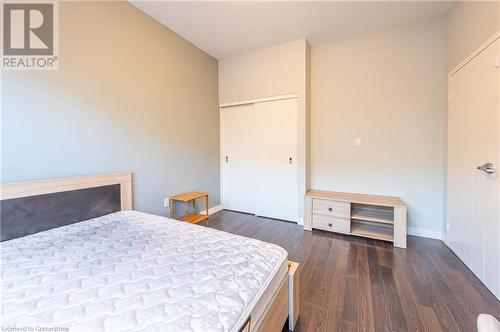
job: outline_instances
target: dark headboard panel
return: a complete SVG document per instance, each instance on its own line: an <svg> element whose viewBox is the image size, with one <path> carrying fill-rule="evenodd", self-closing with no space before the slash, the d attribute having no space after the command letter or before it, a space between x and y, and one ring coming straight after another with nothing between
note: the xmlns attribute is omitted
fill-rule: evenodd
<svg viewBox="0 0 500 332"><path fill-rule="evenodd" d="M120 184L91 188L48 194L4 200L0 202L1 227L0 232L1 241L8 240L71 224L81 221L94 218L115 212L120 211Z"/></svg>
<svg viewBox="0 0 500 332"><path fill-rule="evenodd" d="M67 225L94 218L122 210L132 210L132 173L115 173L109 174L48 180L1 185L0 218L0 240L4 241Z"/></svg>

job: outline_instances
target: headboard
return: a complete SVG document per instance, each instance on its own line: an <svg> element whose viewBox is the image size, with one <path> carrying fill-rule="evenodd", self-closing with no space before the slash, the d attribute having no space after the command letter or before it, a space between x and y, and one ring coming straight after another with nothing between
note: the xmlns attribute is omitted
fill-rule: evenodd
<svg viewBox="0 0 500 332"><path fill-rule="evenodd" d="M122 210L132 210L132 172L116 173L72 177L4 184L0 184L0 235L1 241L8 240L97 217Z"/></svg>

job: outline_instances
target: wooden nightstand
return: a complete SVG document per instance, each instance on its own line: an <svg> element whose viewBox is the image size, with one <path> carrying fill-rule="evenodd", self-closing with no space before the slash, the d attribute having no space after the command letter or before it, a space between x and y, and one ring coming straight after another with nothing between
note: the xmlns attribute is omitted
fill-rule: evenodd
<svg viewBox="0 0 500 332"><path fill-rule="evenodd" d="M171 208L170 213L171 218L175 218L176 212L175 206L175 202L184 202L184 215L176 219L191 223L196 224L205 220L208 226L209 211L208 202L208 193L200 192L189 192L170 197L170 204ZM196 208L195 199L205 198L205 214L200 214L196 213ZM192 202L192 208L193 213L189 215L189 202Z"/></svg>

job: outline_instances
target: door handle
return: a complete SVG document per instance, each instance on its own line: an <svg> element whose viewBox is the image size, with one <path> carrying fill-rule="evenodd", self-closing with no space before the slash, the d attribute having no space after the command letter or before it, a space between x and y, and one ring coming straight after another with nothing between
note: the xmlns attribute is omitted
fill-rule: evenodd
<svg viewBox="0 0 500 332"><path fill-rule="evenodd" d="M485 163L482 165L477 167L477 169L482 171L488 174L492 174L496 172L496 169L493 164L488 162L489 163Z"/></svg>

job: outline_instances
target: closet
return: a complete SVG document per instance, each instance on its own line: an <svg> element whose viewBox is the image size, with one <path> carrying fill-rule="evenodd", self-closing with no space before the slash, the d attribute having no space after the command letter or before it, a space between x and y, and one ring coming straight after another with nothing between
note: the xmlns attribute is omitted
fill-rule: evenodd
<svg viewBox="0 0 500 332"><path fill-rule="evenodd" d="M499 188L500 183L498 171L500 146L500 68L500 40L498 39L479 51L472 59L449 76L448 143L448 212L446 228L446 242L484 284L500 299L500 241Z"/></svg>
<svg viewBox="0 0 500 332"><path fill-rule="evenodd" d="M289 99L272 100L225 107L221 107L221 139L222 201L225 209L254 214L261 216L292 221L298 221L298 202L301 198L298 189L298 169L297 165L298 135L298 111L297 98L287 98Z"/></svg>

